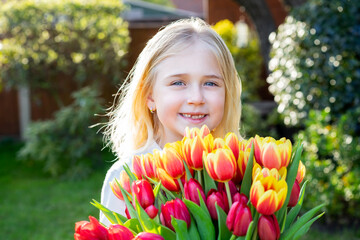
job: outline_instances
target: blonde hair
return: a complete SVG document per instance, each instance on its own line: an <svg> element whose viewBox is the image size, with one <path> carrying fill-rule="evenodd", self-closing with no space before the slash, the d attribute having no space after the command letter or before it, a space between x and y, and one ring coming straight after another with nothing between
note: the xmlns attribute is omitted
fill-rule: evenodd
<svg viewBox="0 0 360 240"><path fill-rule="evenodd" d="M139 56L135 64L118 93L113 105L108 114L110 119L105 129L104 134L105 141L110 145L119 158L125 155L132 155L148 147L154 140L158 141L161 137L160 124L157 118L156 114L151 114L147 106L147 99L151 92L156 78L156 68L160 62L169 57L175 55L185 48L197 41L201 41L209 46L209 50L214 54L218 62L225 85L225 105L223 118L219 125L213 132L214 137L224 137L227 132L233 132L239 135L239 128L241 113L241 83L235 68L232 56L221 37L206 23L202 20L198 18L190 18L177 21L170 24L159 31L147 44Z"/></svg>

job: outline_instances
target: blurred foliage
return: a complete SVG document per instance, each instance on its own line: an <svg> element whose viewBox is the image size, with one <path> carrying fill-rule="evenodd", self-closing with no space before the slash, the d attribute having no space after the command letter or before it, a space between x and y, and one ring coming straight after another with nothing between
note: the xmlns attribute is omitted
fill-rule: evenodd
<svg viewBox="0 0 360 240"><path fill-rule="evenodd" d="M245 34L243 33L238 33L236 27L231 21L227 20L222 20L217 23L213 26L214 30L222 37L230 51L234 59L236 68L241 79L242 85L242 98L246 101L250 101L259 100L258 90L263 84L260 77L261 73L262 65L262 58L260 52L260 48L258 39L255 33L250 32L246 46L239 47L237 43L238 41L238 34Z"/></svg>
<svg viewBox="0 0 360 240"><path fill-rule="evenodd" d="M279 103L278 110L284 117L285 125L296 125L301 123L311 109L317 110L328 109L332 121L339 119L344 112L353 111L360 103L360 13L360 0L310 0L291 11L284 24L280 25L277 32L270 35L270 40L272 44L271 58L269 67L272 72L268 78L270 86L269 90L275 95L275 101Z"/></svg>
<svg viewBox="0 0 360 240"><path fill-rule="evenodd" d="M143 1L156 4L168 7L174 8L174 5L172 1L170 0L143 0Z"/></svg>
<svg viewBox="0 0 360 240"><path fill-rule="evenodd" d="M360 108L359 106L353 111L349 111L341 116L339 120L336 124L332 124L330 112L325 110L321 111L317 111L313 110L309 112L309 119L305 121L305 129L298 134L298 139L304 143L304 157L307 170L308 187L309 189L306 193L306 197L308 201L303 202L310 204L309 208L320 203L326 203L326 214L329 220L353 222L355 217L360 219L360 214L359 210L360 202L360 136L355 134L356 128L356 122L360 122Z"/></svg>
<svg viewBox="0 0 360 240"><path fill-rule="evenodd" d="M0 10L0 79L6 87L13 87L21 85L26 85L32 88L50 89L55 87L56 81L60 81L67 76L75 80L79 87L89 83L107 81L117 83L121 82L123 68L126 63L124 57L130 40L126 22L119 17L123 9L123 4L118 0L54 0L50 1L42 0L25 0L23 1L9 1L1 5Z"/></svg>
<svg viewBox="0 0 360 240"><path fill-rule="evenodd" d="M102 139L101 135L96 133L97 129L88 127L99 121L98 117L95 121L94 113L98 113L102 111L101 101L96 90L88 86L83 88L78 91L73 93L74 102L70 105L62 108L56 112L53 120L42 121L31 123L25 134L26 141L25 144L19 152L19 157L24 161L34 161L41 162L44 167L44 171L54 176L65 176L68 178L82 178L86 176L93 170L104 164L101 153Z"/></svg>

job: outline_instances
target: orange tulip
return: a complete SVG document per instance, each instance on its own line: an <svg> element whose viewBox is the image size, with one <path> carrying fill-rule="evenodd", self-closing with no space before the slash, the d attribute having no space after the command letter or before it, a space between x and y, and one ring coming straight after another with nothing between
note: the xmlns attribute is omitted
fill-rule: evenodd
<svg viewBox="0 0 360 240"><path fill-rule="evenodd" d="M125 170L122 170L120 174L119 183L127 192L131 194L131 190L129 177ZM114 180L110 182L110 186L112 190L116 197L120 199L120 200L124 200L123 196L119 187L115 179Z"/></svg>
<svg viewBox="0 0 360 240"><path fill-rule="evenodd" d="M225 148L230 149L226 144L224 140L225 139L219 138L215 138L213 142L213 151L217 149Z"/></svg>
<svg viewBox="0 0 360 240"><path fill-rule="evenodd" d="M141 156L141 168L143 175L144 175L152 179L157 180L158 180L158 178L156 174L156 166L155 164L154 157L151 153L147 153L147 154Z"/></svg>
<svg viewBox="0 0 360 240"><path fill-rule="evenodd" d="M298 172L297 173L296 179L300 184L303 180L306 172L306 168L304 164L300 161L299 164Z"/></svg>
<svg viewBox="0 0 360 240"><path fill-rule="evenodd" d="M288 187L285 181L285 179L277 180L272 176L265 177L259 177L260 179L255 181L252 185L250 191L250 201L260 214L266 215L270 215L279 210L283 206L287 193ZM257 176L262 175L261 173Z"/></svg>
<svg viewBox="0 0 360 240"><path fill-rule="evenodd" d="M167 173L170 176L174 179L177 179L183 176L185 172L184 164L181 156L179 153L178 149L174 148L175 147L170 147L170 145L165 145L161 155L160 158L161 162L162 163L157 166L163 168Z"/></svg>
<svg viewBox="0 0 360 240"><path fill-rule="evenodd" d="M185 160L189 168L196 170L200 170L203 169L203 163L202 159L204 150L206 152L207 152L207 148L203 139L198 136L197 136L192 139L186 138L184 138L183 145L183 152Z"/></svg>
<svg viewBox="0 0 360 240"><path fill-rule="evenodd" d="M240 148L240 144L238 139L235 133L231 132L227 134L226 135L224 139L224 140L226 144L231 150L233 153L236 160L238 160L239 156Z"/></svg>
<svg viewBox="0 0 360 240"><path fill-rule="evenodd" d="M192 128L186 127L185 132L185 137L188 138L192 139L197 136L201 136L199 137L204 138L209 134L210 134L210 129L205 125L204 124L201 128L201 129L196 128Z"/></svg>
<svg viewBox="0 0 360 240"><path fill-rule="evenodd" d="M234 176L236 172L237 168L235 159L231 151L231 150L223 148L219 148L210 153L205 156L204 157L204 161L205 167L210 177L216 181L222 182L226 182L232 179Z"/></svg>
<svg viewBox="0 0 360 240"><path fill-rule="evenodd" d="M282 167L287 167L290 161L291 156L292 146L290 140L283 138L276 140L270 137L263 138L256 135L254 143L254 154L257 162L261 165L269 169L274 168L279 169Z"/></svg>
<svg viewBox="0 0 360 240"><path fill-rule="evenodd" d="M157 176L158 176L160 180L162 185L167 189L170 191L174 191L177 192L181 189L180 188L178 181L174 180L171 176L169 176L165 170L161 168L158 168L157 171Z"/></svg>
<svg viewBox="0 0 360 240"><path fill-rule="evenodd" d="M134 157L133 155L132 162L132 166L135 174L138 179L142 179L143 172L142 171L140 156L136 155Z"/></svg>

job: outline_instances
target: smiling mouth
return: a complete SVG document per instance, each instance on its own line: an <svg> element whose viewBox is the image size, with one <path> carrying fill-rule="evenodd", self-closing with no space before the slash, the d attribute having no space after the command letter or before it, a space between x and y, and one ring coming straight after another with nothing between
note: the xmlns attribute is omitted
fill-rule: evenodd
<svg viewBox="0 0 360 240"><path fill-rule="evenodd" d="M184 113L180 114L180 115L186 118L190 118L195 120L197 119L201 119L205 117L206 116L208 115L204 114L185 114Z"/></svg>

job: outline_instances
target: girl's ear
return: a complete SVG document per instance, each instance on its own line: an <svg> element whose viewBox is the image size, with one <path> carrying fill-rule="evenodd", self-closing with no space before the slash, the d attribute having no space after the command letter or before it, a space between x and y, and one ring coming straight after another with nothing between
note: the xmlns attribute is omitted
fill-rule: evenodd
<svg viewBox="0 0 360 240"><path fill-rule="evenodd" d="M152 93L150 93L147 98L146 103L147 101L147 105L149 109L155 109L156 105L155 107L155 101L153 100Z"/></svg>

